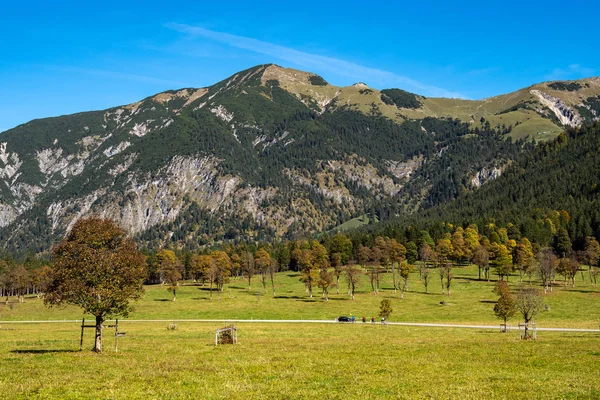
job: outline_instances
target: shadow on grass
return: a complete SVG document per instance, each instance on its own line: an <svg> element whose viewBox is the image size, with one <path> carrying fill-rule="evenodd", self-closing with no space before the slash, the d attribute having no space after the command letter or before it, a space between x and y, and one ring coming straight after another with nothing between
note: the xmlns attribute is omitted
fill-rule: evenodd
<svg viewBox="0 0 600 400"><path fill-rule="evenodd" d="M598 291L596 290L589 290L579 289L567 288L568 293L569 292L586 293L598 293Z"/></svg>
<svg viewBox="0 0 600 400"><path fill-rule="evenodd" d="M498 301L488 300L481 300L478 302L482 303L491 304L496 304L497 302Z"/></svg>
<svg viewBox="0 0 600 400"><path fill-rule="evenodd" d="M61 353L68 353L79 352L78 350L66 349L51 350L43 349L29 349L25 350L12 350L11 353L20 354L42 354Z"/></svg>
<svg viewBox="0 0 600 400"><path fill-rule="evenodd" d="M172 301L172 299L154 299L153 301L159 302L163 302Z"/></svg>

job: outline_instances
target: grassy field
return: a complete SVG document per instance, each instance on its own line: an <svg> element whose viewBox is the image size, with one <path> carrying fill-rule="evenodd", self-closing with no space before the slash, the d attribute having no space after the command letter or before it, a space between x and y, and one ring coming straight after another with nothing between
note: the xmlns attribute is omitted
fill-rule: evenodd
<svg viewBox="0 0 600 400"><path fill-rule="evenodd" d="M6 398L253 398L485 398L600 399L597 365L600 360L600 333L572 333L538 332L538 341L520 341L517 332L501 333L495 330L475 330L374 325L370 324L290 324L239 323L239 345L214 347L214 332L222 323L177 322L178 330L167 330L167 322L144 323L122 320L120 327L128 333L119 343L120 351L115 354L112 330L105 331L104 353L100 355L87 351L79 352L79 327L77 323L20 324L5 322L0 325L0 390ZM174 303L164 286L149 286L130 319L226 318L331 319L339 315L376 316L381 298L392 298L392 321L409 321L498 324L491 311L497 296L492 293L493 282L478 281L475 267L456 268L451 297L441 295L438 276L433 272L429 295L425 293L416 273L412 275L409 289L403 300L391 288L391 275L383 278L383 290L377 297L371 293L367 278L363 276L360 290L354 302L344 293L332 295L328 304L318 295L309 299L295 272L280 272L276 282L277 298L270 293L258 297L259 281L255 279L249 292L244 280L234 277L218 300L209 300L208 288L189 283L181 289ZM587 274L585 283L578 277L575 288L556 287L544 298L549 309L537 318L538 326L598 328L600 288L589 284ZM58 319L78 319L83 315L75 308L47 310L36 297L27 297L25 303L3 309L1 320ZM87 331L83 348L92 348L93 333ZM518 276L509 279L513 286L518 285Z"/></svg>
<svg viewBox="0 0 600 400"><path fill-rule="evenodd" d="M178 319L183 318L212 319L333 319L338 315L377 316L380 301L385 298L391 299L394 312L389 320L408 322L436 322L486 324L499 324L492 311L498 296L492 292L495 282L479 281L476 267L454 268L454 277L450 296L442 295L437 270L432 270L430 277L429 293L425 293L417 271L409 279L409 290L400 300L400 292L394 293L391 273L382 275L381 282L382 289L377 296L373 295L368 277L364 275L357 290L356 300L352 301L347 294L345 280L340 281L340 294L331 288L329 302L325 302L320 295L319 289L315 287L313 298L309 298L297 272L283 272L278 274L275 284L276 297L273 297L270 282L264 294L258 277L253 278L251 291L247 286L247 281L242 278L232 278L223 291L219 301L215 290L211 301L209 287L188 282L177 292L177 301L173 302L172 297L165 286L157 285L147 286L144 298L135 304L135 311L130 315L130 319ZM591 307L600 302L600 286L591 285L585 272L585 282L578 274L575 287L565 287L559 279L553 291L544 297L549 309L537 318L539 326L586 328L598 328L600 320L600 307ZM62 309L48 309L34 296L28 296L24 304L16 304L12 310L1 303L0 320L30 320L77 319L83 317L80 309L73 307ZM519 276L511 276L509 282L515 290L519 283ZM518 322L516 318L512 322L515 326Z"/></svg>
<svg viewBox="0 0 600 400"><path fill-rule="evenodd" d="M104 354L73 351L78 345L76 324L16 325L0 334L0 389L5 398L160 398L254 399L283 398L437 398L452 399L478 398L595 399L600 397L597 370L600 354L597 334L543 333L537 342L519 341L516 332L502 334L494 331L414 328L365 324L314 325L272 324L239 324L239 345L214 347L214 330L220 325L203 323L179 323L176 331L166 330L166 324L124 323L128 335L120 341L120 351L116 354L112 348L113 338L106 336ZM87 338L86 345L91 346L92 338Z"/></svg>

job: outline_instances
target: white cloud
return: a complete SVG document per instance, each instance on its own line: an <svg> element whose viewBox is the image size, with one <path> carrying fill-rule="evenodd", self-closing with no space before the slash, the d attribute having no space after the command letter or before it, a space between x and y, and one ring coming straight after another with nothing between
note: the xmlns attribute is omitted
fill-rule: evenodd
<svg viewBox="0 0 600 400"><path fill-rule="evenodd" d="M364 66L348 61L300 51L287 47L259 40L206 29L188 25L171 23L166 26L171 29L195 37L201 37L213 40L230 46L273 57L277 59L286 61L310 70L329 73L352 78L361 81L372 81L390 86L399 86L406 90L427 96L465 98L464 95L441 88L423 83L407 77L383 70Z"/></svg>
<svg viewBox="0 0 600 400"><path fill-rule="evenodd" d="M589 77L593 75L595 71L591 68L585 67L579 64L571 64L564 68L556 68L549 74L545 76L546 80L575 79Z"/></svg>

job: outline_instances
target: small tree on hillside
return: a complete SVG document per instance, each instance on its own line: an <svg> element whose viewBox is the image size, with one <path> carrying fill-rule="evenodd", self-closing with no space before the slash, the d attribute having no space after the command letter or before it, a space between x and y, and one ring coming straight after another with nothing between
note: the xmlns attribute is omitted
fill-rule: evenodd
<svg viewBox="0 0 600 400"><path fill-rule="evenodd" d="M494 291L495 293L501 295L494 307L494 313L498 318L503 320L505 326L507 321L515 314L516 310L516 300L510 291L508 284L504 281L497 281Z"/></svg>
<svg viewBox="0 0 600 400"><path fill-rule="evenodd" d="M271 257L269 253L264 249L259 249L255 255L255 265L257 269L261 275L261 282L263 286L263 289L265 293L267 292L266 287L267 282L267 278L271 264Z"/></svg>
<svg viewBox="0 0 600 400"><path fill-rule="evenodd" d="M361 269L359 267L352 265L348 265L345 269L346 278L348 283L349 290L349 294L350 294L353 301L355 298L355 291L356 285L360 282L360 278L362 273Z"/></svg>
<svg viewBox="0 0 600 400"><path fill-rule="evenodd" d="M388 319L391 314L393 310L391 306L391 301L388 299L383 299L380 304L380 309L379 316L383 318Z"/></svg>
<svg viewBox="0 0 600 400"><path fill-rule="evenodd" d="M600 245L598 241L593 237L589 236L585 238L584 262L587 263L589 270L590 281L596 284L596 277L598 272L598 268L593 268L598 266L598 264L600 257Z"/></svg>
<svg viewBox="0 0 600 400"><path fill-rule="evenodd" d="M481 280L481 275L482 269L485 277L489 282L489 252L485 247L480 245L481 246L477 246L473 252L472 262L478 266L479 279Z"/></svg>
<svg viewBox="0 0 600 400"><path fill-rule="evenodd" d="M318 287L322 289L322 295L325 299L327 303L328 302L328 298L329 290L333 282L333 275L329 272L327 268L321 268L319 272L318 285Z"/></svg>
<svg viewBox="0 0 600 400"><path fill-rule="evenodd" d="M255 261L254 257L252 253L248 251L244 251L241 256L241 264L242 272L248 281L248 290L251 290L251 280L255 273L256 272L255 267Z"/></svg>
<svg viewBox="0 0 600 400"><path fill-rule="evenodd" d="M401 298L403 298L404 294L404 292L408 290L408 283L410 275L414 268L414 265L410 264L409 264L407 260L405 260L400 263L399 268L399 273L403 280L403 284L401 287Z"/></svg>
<svg viewBox="0 0 600 400"><path fill-rule="evenodd" d="M119 315L127 316L131 309L129 301L139 299L143 292L142 284L146 274L146 258L137 250L133 241L126 237L126 232L109 220L91 217L77 221L66 238L53 249L52 256L54 262L51 281L44 296L44 303L49 306L58 306L72 304L83 308L84 312L94 315L96 319L96 331L94 351L102 352L102 325L107 317Z"/></svg>
<svg viewBox="0 0 600 400"><path fill-rule="evenodd" d="M574 258L563 258L559 260L557 272L563 276L565 282L565 286L567 286L569 280L571 281L573 288L575 284L575 276L579 270L580 266L579 262Z"/></svg>
<svg viewBox="0 0 600 400"><path fill-rule="evenodd" d="M232 263L230 258L225 252L216 250L211 253L210 256L213 260L212 267L212 272L214 276L214 281L217 288L217 292L218 300L220 300L221 293L224 289L224 285L228 280L231 275L232 267Z"/></svg>
<svg viewBox="0 0 600 400"><path fill-rule="evenodd" d="M173 295L173 301L176 301L176 294L179 289L179 282L182 278L183 270L183 265L181 264L172 250L163 249L157 253L156 257L159 264L161 280L169 285L168 289Z"/></svg>
<svg viewBox="0 0 600 400"><path fill-rule="evenodd" d="M545 247L540 250L538 254L538 260L539 264L538 271L544 287L544 293L546 294L549 287L551 292L552 290L551 282L556 273L556 269L558 265L558 259L551 248Z"/></svg>
<svg viewBox="0 0 600 400"><path fill-rule="evenodd" d="M529 322L534 319L539 312L543 310L544 305L543 300L536 288L525 288L521 287L518 292L516 298L516 308L521 314L525 323L525 339L530 338L529 331Z"/></svg>

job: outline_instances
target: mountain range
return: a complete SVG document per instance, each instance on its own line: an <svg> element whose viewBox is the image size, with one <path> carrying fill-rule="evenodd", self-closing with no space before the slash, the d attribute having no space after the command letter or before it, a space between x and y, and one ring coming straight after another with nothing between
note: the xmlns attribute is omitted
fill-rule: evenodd
<svg viewBox="0 0 600 400"><path fill-rule="evenodd" d="M187 88L164 92L131 104L105 110L34 120L0 134L0 236L4 250L15 252L46 252L80 217L91 214L114 219L146 246L162 246L169 242L191 248L226 240L257 240L294 237L337 229L368 214L382 220L416 214L479 190L535 150L535 143L554 140L567 128L574 128L600 120L600 78L540 83L512 93L481 100L468 100L424 97L395 88L376 90L361 82L347 87L334 87L317 75L269 64L253 67L206 88Z"/></svg>

